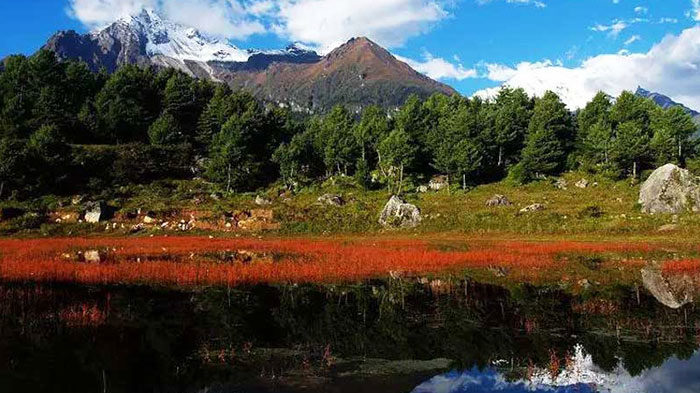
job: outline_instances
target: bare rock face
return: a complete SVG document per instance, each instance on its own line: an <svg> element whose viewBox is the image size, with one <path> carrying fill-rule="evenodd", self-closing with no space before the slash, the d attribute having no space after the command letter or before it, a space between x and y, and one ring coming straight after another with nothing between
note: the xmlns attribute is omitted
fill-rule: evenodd
<svg viewBox="0 0 700 393"><path fill-rule="evenodd" d="M646 213L679 213L690 210L694 212L700 211L700 184L695 176L692 175L688 170L682 169L673 164L667 164L655 170L647 180L642 184L640 192L639 202L642 206L642 211Z"/></svg>
<svg viewBox="0 0 700 393"><path fill-rule="evenodd" d="M380 215L379 222L382 226L390 228L413 228L419 225L422 220L420 210L415 205L407 203L404 199L398 196L392 196L385 206Z"/></svg>
<svg viewBox="0 0 700 393"><path fill-rule="evenodd" d="M693 283L691 278L686 275L665 277L659 268L654 266L649 266L641 270L643 285L659 302L670 308L677 309L693 301Z"/></svg>

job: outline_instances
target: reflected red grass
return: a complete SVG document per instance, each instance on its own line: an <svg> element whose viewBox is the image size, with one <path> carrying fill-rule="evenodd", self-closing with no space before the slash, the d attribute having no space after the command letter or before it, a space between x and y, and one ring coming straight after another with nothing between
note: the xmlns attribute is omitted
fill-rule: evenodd
<svg viewBox="0 0 700 393"><path fill-rule="evenodd" d="M4 239L0 240L0 278L5 280L62 281L85 283L153 283L189 286L273 282L325 282L350 281L395 274L411 275L495 266L522 269L533 272L557 265L560 254L570 252L644 252L656 249L653 245L638 243L538 242L471 240L460 240L460 244L466 244L465 250L441 249L427 239L395 238L363 239L306 239L288 238L280 239L180 237L154 237L150 238L112 238ZM227 250L260 253L273 253L281 256L275 263L237 263L219 262L200 257L202 254ZM109 256L107 263L82 263L67 259L64 255L88 250L108 250Z"/></svg>

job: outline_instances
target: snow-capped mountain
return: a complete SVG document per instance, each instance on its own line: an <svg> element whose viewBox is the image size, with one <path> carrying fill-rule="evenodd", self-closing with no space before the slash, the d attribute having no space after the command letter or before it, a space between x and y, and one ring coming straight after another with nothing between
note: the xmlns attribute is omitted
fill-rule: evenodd
<svg viewBox="0 0 700 393"><path fill-rule="evenodd" d="M455 94L454 90L417 72L405 63L398 60L383 48L366 38L352 39L324 57L298 43L281 50L263 50L241 49L226 41L207 36L190 27L163 19L152 9L145 9L136 15L121 19L102 29L84 35L71 31L62 31L50 38L44 48L53 51L59 58L84 61L93 71L104 68L110 73L127 64L175 68L195 77L228 83L232 87L251 91L263 100L302 111L325 111L340 102L356 110L374 103L391 109L399 106L413 93L425 98L436 92Z"/></svg>
<svg viewBox="0 0 700 393"><path fill-rule="evenodd" d="M205 36L196 29L164 20L153 9L144 9L137 15L122 19L116 22L140 36L145 37L146 43L146 51L149 56L162 55L174 59L206 62L211 61L220 61L243 62L247 61L250 55L249 51L242 50L224 41ZM101 32L94 32L98 38Z"/></svg>

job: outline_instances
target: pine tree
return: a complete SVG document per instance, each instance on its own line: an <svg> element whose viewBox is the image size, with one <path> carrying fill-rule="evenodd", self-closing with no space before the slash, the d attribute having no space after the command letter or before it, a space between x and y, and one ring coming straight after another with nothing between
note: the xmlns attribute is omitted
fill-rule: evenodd
<svg viewBox="0 0 700 393"><path fill-rule="evenodd" d="M156 146L160 146L176 144L183 142L183 135L181 129L180 124L170 112L166 111L150 126L148 132L150 143Z"/></svg>
<svg viewBox="0 0 700 393"><path fill-rule="evenodd" d="M541 175L553 175L563 169L567 153L572 146L573 132L571 115L557 95L552 92L547 92L544 96L536 101L529 127L528 134L522 156L522 166L527 179L533 179Z"/></svg>

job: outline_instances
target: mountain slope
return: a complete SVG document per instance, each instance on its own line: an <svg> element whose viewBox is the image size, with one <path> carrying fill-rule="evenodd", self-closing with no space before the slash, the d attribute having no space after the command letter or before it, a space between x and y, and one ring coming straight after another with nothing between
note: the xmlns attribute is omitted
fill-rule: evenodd
<svg viewBox="0 0 700 393"><path fill-rule="evenodd" d="M675 102L669 97L659 93L653 92L646 90L639 86L635 94L638 96L650 99L656 103L659 106L665 109L678 106L682 108L689 114L692 116L696 124L700 125L700 113L680 103Z"/></svg>
<svg viewBox="0 0 700 393"><path fill-rule="evenodd" d="M248 72L228 73L224 72L215 75L235 87L250 89L262 98L279 103L287 103L298 109L303 108L326 110L336 103L342 103L356 110L370 104L376 104L386 107L395 107L401 105L409 95L414 94L424 97L436 92L447 94L457 94L454 90L419 73L367 38L354 38L316 62L301 64L293 64L278 62L263 70Z"/></svg>
<svg viewBox="0 0 700 393"><path fill-rule="evenodd" d="M71 31L60 32L50 38L44 48L54 51L60 59L74 59L84 61L95 71L103 67L110 73L127 64L176 68L193 76L226 82L235 88L248 89L261 99L301 111L314 112L325 111L337 103L347 104L353 111L374 103L387 108L400 106L411 93L424 97L436 92L456 94L454 90L419 73L367 38L355 38L323 57L293 45L283 50L269 51L244 50L222 41L205 36L195 29L162 19L153 10L145 9L138 15L120 20L99 31L84 35Z"/></svg>

